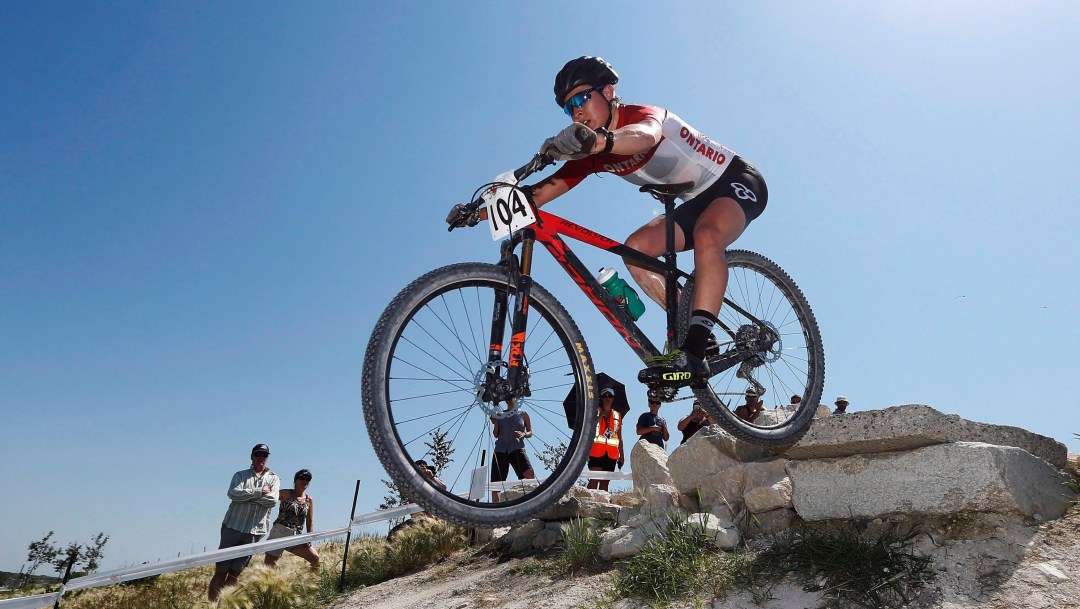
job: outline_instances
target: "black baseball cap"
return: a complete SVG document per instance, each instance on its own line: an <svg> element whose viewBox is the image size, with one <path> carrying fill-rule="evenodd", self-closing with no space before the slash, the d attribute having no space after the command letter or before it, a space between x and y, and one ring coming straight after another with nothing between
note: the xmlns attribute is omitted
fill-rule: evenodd
<svg viewBox="0 0 1080 609"><path fill-rule="evenodd" d="M257 444L252 448L251 453L254 454L258 452L265 452L269 454L270 450L266 444L260 444Z"/></svg>

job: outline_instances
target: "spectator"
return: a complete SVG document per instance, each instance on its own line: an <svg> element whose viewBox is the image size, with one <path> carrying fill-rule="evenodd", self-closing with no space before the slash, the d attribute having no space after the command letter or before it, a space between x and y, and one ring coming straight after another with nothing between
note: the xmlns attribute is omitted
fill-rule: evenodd
<svg viewBox="0 0 1080 609"><path fill-rule="evenodd" d="M835 404L836 407L833 413L835 415L845 414L848 406L848 399L842 395L837 397Z"/></svg>
<svg viewBox="0 0 1080 609"><path fill-rule="evenodd" d="M308 533L313 532L313 499L305 493L312 479L311 471L302 468L294 476L294 489L281 489L279 495L280 505L279 514L266 540L298 535L302 533L305 525ZM285 550L308 561L313 571L318 571L320 559L313 545L310 542L267 552L264 561L267 566L273 567Z"/></svg>
<svg viewBox="0 0 1080 609"><path fill-rule="evenodd" d="M251 467L234 473L227 494L231 502L221 526L219 550L257 542L270 529L270 513L279 496L281 483L279 477L266 467L270 453L266 444L256 444L251 451ZM208 597L211 602L216 601L224 587L236 585L240 574L250 561L251 555L218 562L209 586Z"/></svg>
<svg viewBox="0 0 1080 609"><path fill-rule="evenodd" d="M624 457L621 416L612 407L615 395L613 388L605 387L601 392L596 433L590 452L588 466L590 471L603 471L614 472L617 465L620 469L624 463ZM609 486L609 480L590 479L587 488L607 491Z"/></svg>
<svg viewBox="0 0 1080 609"><path fill-rule="evenodd" d="M436 517L425 511L421 511L413 514L407 519L391 528L388 533L387 538L387 542L392 542L403 530L413 526L416 526L426 521L432 521ZM433 485L445 490L446 486L444 482L439 479L435 472L424 459L420 459L413 462L422 477L426 478ZM410 498L403 495L404 504L411 503L416 503Z"/></svg>
<svg viewBox="0 0 1080 609"><path fill-rule="evenodd" d="M751 386L745 393L746 403L736 408L735 415L752 424L760 415L765 410L762 402L755 387Z"/></svg>
<svg viewBox="0 0 1080 609"><path fill-rule="evenodd" d="M654 444L663 449L665 448L665 442L669 440L670 434L665 419L659 416L658 413L661 405L660 401L653 398L649 398L649 412L643 413L638 419L636 431L643 441L644 440Z"/></svg>
<svg viewBox="0 0 1080 609"><path fill-rule="evenodd" d="M711 416L703 409L698 400L694 400L691 413L684 417L678 422L677 427L684 435L679 445L684 443L702 428L708 425L715 424Z"/></svg>
<svg viewBox="0 0 1080 609"><path fill-rule="evenodd" d="M511 466L519 480L536 478L525 447L525 440L532 437L532 429L531 420L528 413L515 407L515 401L509 398L506 402L506 410L510 415L501 419L494 417L489 418L493 425L493 434L496 439L494 448L490 478L491 482L501 482L506 480ZM498 501L498 493L493 491L493 501Z"/></svg>
<svg viewBox="0 0 1080 609"><path fill-rule="evenodd" d="M425 460L421 459L414 462L416 466L424 477L429 479L434 485L442 489L446 488L445 483L439 479L434 470L429 465Z"/></svg>
<svg viewBox="0 0 1080 609"><path fill-rule="evenodd" d="M797 394L793 394L790 399L790 405L793 409L797 409L801 401L801 396Z"/></svg>

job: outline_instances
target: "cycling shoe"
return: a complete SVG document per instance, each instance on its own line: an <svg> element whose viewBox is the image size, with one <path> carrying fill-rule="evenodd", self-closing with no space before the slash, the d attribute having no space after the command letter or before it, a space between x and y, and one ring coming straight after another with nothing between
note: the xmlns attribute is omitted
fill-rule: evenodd
<svg viewBox="0 0 1080 609"><path fill-rule="evenodd" d="M694 381L707 379L709 375L709 368L703 360L685 351L676 351L671 354L657 358L657 364L641 370L638 375L638 381L647 384L687 384Z"/></svg>

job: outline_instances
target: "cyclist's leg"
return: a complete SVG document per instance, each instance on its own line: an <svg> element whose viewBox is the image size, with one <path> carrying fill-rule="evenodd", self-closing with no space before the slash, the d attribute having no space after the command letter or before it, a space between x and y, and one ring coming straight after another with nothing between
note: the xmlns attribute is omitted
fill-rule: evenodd
<svg viewBox="0 0 1080 609"><path fill-rule="evenodd" d="M698 358L704 357L707 341L720 310L727 289L728 271L725 251L764 210L768 199L767 187L759 171L737 156L723 175L703 193L676 209L675 220L692 236L687 246L695 250L695 270L697 281L695 288L690 325L681 348Z"/></svg>
<svg viewBox="0 0 1080 609"><path fill-rule="evenodd" d="M627 238L625 245L654 257L659 256L666 251L665 216L661 215L655 218L638 229ZM640 288L656 303L665 309L665 278L660 274L632 264L630 260L624 260L631 275ZM676 223L675 230L675 239L676 251L684 251L686 247L686 242L682 227Z"/></svg>
<svg viewBox="0 0 1080 609"><path fill-rule="evenodd" d="M693 302L693 309L706 311L716 316L722 304L727 285L728 271L725 255L726 249L743 233L746 223L745 213L735 200L723 196L711 202L698 219L694 227L694 250L696 283Z"/></svg>

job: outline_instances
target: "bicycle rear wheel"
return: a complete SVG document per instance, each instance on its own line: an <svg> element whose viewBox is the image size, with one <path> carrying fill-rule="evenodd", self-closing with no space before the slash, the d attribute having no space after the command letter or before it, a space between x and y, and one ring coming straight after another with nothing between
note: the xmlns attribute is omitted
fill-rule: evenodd
<svg viewBox="0 0 1080 609"><path fill-rule="evenodd" d="M740 439L767 445L791 444L807 430L817 408L824 382L824 354L818 325L805 296L787 273L775 263L759 254L744 250L728 250L726 254L729 276L726 298L764 324L760 325L727 304L720 308L719 318L727 328L715 327L713 333L719 348L718 353L709 354L709 363L737 354L739 365L714 373L707 385L693 389L695 395L718 424ZM742 403L748 389L756 383L765 390L762 397L766 410L752 423L734 414ZM689 321L694 288L692 278L682 290L679 306L680 341ZM799 404L791 404L793 395L799 397Z"/></svg>
<svg viewBox="0 0 1080 609"><path fill-rule="evenodd" d="M533 282L528 301L528 324L523 356L529 390L515 404L530 417L533 437L525 439L525 450L538 480L531 482L507 482L496 497L485 480L473 480L475 467L492 462L495 437L490 418L504 412L505 404L486 401L485 387L506 377L505 363L489 362L492 321L502 316L509 318L519 307L514 298L514 286L506 270L491 264L469 263L448 266L431 272L413 282L392 301L378 321L366 350L362 389L365 420L373 446L381 462L404 495L441 517L467 526L492 527L522 522L559 500L583 470L596 425L595 377L589 353L579 329L560 303L541 286ZM447 488L441 488L415 466L417 459L425 459ZM507 318L501 344L509 349L511 324Z"/></svg>

